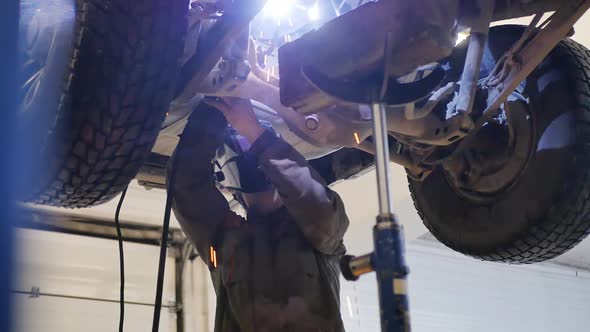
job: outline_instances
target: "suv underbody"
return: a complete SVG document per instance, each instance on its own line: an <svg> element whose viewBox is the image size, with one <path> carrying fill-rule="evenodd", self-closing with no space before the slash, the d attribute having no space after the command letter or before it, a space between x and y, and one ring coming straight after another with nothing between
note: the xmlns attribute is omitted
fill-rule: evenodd
<svg viewBox="0 0 590 332"><path fill-rule="evenodd" d="M118 195L134 177L144 186L163 188L165 165L175 148L187 118L205 96L231 96L251 99L260 120L270 123L276 132L303 154L331 184L370 170L375 150L372 140L370 104L377 101L387 109L391 161L406 168L417 210L432 233L447 246L480 259L516 263L531 263L553 258L579 243L590 230L589 174L590 108L590 51L570 39L574 25L590 6L590 0L411 0L267 0L173 0L148 0L137 2L118 0L21 0L21 87L19 129L31 133L27 143L39 153L26 157L31 186L23 190L21 199L37 203L76 208L103 203ZM533 15L530 26L490 26L495 21Z"/></svg>

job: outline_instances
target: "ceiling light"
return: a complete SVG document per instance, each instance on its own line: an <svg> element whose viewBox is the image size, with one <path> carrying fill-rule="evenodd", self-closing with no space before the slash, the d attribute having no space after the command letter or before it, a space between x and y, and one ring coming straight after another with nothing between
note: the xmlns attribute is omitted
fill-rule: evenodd
<svg viewBox="0 0 590 332"><path fill-rule="evenodd" d="M307 10L307 15L309 20L312 21L316 21L320 19L320 9L317 1Z"/></svg>
<svg viewBox="0 0 590 332"><path fill-rule="evenodd" d="M292 8L293 0L268 0L263 10L264 16L272 17L278 20L284 18L288 15Z"/></svg>

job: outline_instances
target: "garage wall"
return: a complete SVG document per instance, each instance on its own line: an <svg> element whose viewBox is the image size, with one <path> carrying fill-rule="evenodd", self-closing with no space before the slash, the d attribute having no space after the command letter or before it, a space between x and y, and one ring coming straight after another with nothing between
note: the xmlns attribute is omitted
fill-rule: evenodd
<svg viewBox="0 0 590 332"><path fill-rule="evenodd" d="M118 321L119 309L117 304L92 300L85 300L43 296L39 298L31 298L27 295L18 294L13 297L14 303L14 310L17 314L14 331L19 332L93 332L118 331ZM125 315L125 332L142 332L151 331L153 311L153 306L127 304ZM175 319L168 313L168 309L163 309L161 316L161 326L160 331L175 331Z"/></svg>
<svg viewBox="0 0 590 332"><path fill-rule="evenodd" d="M433 241L417 240L407 245L407 260L410 268L409 287L413 331L422 332L440 331L453 332L490 332L494 331L515 332L529 331L542 332L548 331L572 332L587 331L590 324L588 312L590 305L590 272L551 264L520 266L481 262L458 254ZM379 322L376 281L374 275L368 275L353 283L342 280L342 314L348 332L373 332L379 330ZM347 236L347 243L351 253L362 254L371 251L371 227L353 226Z"/></svg>
<svg viewBox="0 0 590 332"><path fill-rule="evenodd" d="M214 289L212 285L208 268L199 257L186 263L184 273L184 283L183 287L184 301L183 305L185 322L185 331L189 332L204 331L213 331L214 327L214 323L216 302L216 298Z"/></svg>
<svg viewBox="0 0 590 332"><path fill-rule="evenodd" d="M80 331L93 332L116 331L118 327L119 313L119 262L117 241L39 231L27 230L16 230L17 252L15 259L16 278L12 287L16 318L14 332L76 332ZM159 247L125 242L126 278L126 309L125 332L143 332L151 330L159 251ZM170 308L175 306L175 276L173 252L169 253L163 298L165 306L162 310L160 331L167 332L176 331L176 313Z"/></svg>

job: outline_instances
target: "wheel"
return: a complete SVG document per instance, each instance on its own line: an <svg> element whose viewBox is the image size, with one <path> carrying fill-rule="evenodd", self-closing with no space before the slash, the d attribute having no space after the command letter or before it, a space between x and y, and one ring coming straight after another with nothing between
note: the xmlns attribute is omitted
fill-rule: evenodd
<svg viewBox="0 0 590 332"><path fill-rule="evenodd" d="M481 260L523 264L539 262L556 257L570 249L586 237L590 228L590 118L590 50L567 38L560 43L534 72L524 81L506 104L505 112L490 122L477 134L475 142L469 146L461 156L445 163L422 182L409 179L411 192L416 208L424 223L435 237L448 247ZM516 26L500 26L492 29L484 58L482 77L487 76L503 53L517 40L524 30ZM465 50L463 45L450 60L452 68L462 68Z"/></svg>
<svg viewBox="0 0 590 332"><path fill-rule="evenodd" d="M120 193L135 175L152 148L166 114L184 46L185 18L188 8L188 0L149 0L137 1L115 0L22 0L20 34L21 84L20 105L18 115L18 130L26 134L21 162L27 181L19 196L22 200L41 204L77 208L103 203Z"/></svg>

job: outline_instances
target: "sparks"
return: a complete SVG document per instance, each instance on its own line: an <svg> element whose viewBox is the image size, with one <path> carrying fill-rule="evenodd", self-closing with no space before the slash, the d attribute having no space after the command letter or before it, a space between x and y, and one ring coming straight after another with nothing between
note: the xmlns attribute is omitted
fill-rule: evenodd
<svg viewBox="0 0 590 332"><path fill-rule="evenodd" d="M217 268L217 262L216 251L213 246L210 246L210 260L213 265L214 268Z"/></svg>

